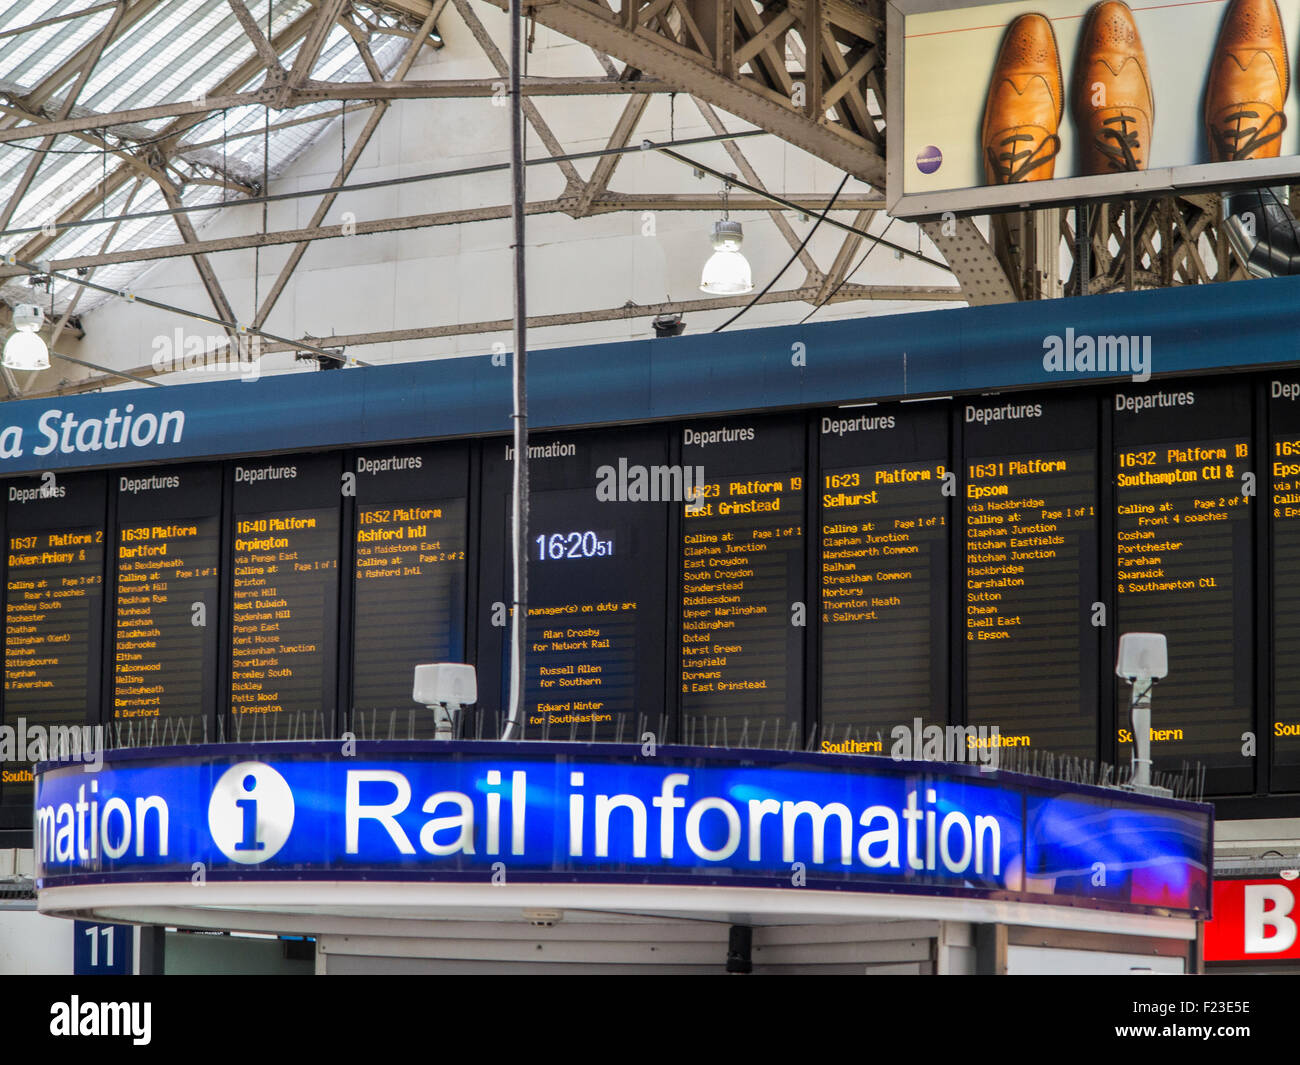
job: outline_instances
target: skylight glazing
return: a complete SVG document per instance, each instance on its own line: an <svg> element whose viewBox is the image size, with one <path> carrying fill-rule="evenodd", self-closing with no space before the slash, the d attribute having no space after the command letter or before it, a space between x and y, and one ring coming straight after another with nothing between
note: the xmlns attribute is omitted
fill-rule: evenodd
<svg viewBox="0 0 1300 1065"><path fill-rule="evenodd" d="M165 156L165 174L189 206L245 197L243 189L201 183L224 178L250 189L281 174L304 149L338 125L342 102L321 102L280 112L249 104L215 112L145 119L98 130L0 144L0 220L0 250L38 262L90 255L110 250L177 244L181 237L169 217L71 227L63 223L121 214L163 209L167 203L153 178ZM126 0L123 9L100 0L0 0L0 130L27 125L34 113L47 120L59 117L76 90L69 112L73 117L256 91L267 75L255 48L227 0ZM317 9L306 0L244 0L252 20L275 45L282 65L290 70ZM330 32L309 76L322 81L369 81L373 77L351 35L338 24ZM390 73L409 41L399 35L375 34L370 47L379 70ZM103 266L93 277L96 282L122 289L150 263ZM0 298L9 304L33 301L27 278L11 278L0 284ZM366 20L380 26L395 26L397 18L379 8L361 8ZM62 310L80 285L55 283L54 310ZM84 290L77 303L78 311L89 310L109 296ZM189 219L199 231L217 212L195 212ZM107 44L100 40L116 16L116 28ZM273 129L277 124L312 116L320 118ZM49 294L41 289L39 301L49 308ZM359 129L364 116L347 115Z"/></svg>

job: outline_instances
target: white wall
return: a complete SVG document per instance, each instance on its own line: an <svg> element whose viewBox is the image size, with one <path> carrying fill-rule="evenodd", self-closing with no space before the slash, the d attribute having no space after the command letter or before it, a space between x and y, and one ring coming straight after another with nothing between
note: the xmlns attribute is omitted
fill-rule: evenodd
<svg viewBox="0 0 1300 1065"><path fill-rule="evenodd" d="M547 927L533 927L521 921L478 922L453 920L394 922L410 926L390 935L318 935L316 969L321 975L514 974L549 975L579 974L630 975L723 974L726 968L729 928L725 921L683 920L617 915L580 914ZM832 974L923 975L936 973L935 959L942 956L939 973L973 972L973 957L950 953L952 948L971 942L969 925L935 921L864 921L856 922L754 926L752 934L751 966L755 974Z"/></svg>
<svg viewBox="0 0 1300 1065"><path fill-rule="evenodd" d="M267 323L268 330L293 338L505 319L511 315L509 220L319 241L310 247ZM562 214L529 217L529 314L533 315L700 298L698 276L710 249L711 212L660 212L653 218L654 236L641 235L646 222L638 211L575 220ZM506 160L508 111L482 99L397 101L385 117L350 180L360 182ZM341 195L325 221L337 225L346 210L359 220L508 203L508 174L502 173ZM155 338L181 326L205 336L216 329L114 299L82 317L88 334L81 357L119 368L149 365ZM769 190L790 195L833 192L842 174L772 136L739 142ZM625 97L536 98L537 105L567 152L603 148L625 103ZM255 286L264 297L292 248L286 245L256 253L247 250L216 254L211 260L237 316L251 321ZM610 185L614 191L717 194L720 185L655 152L624 156ZM412 79L496 77L458 14L449 6L438 27L447 45L425 57L409 74ZM188 259L160 261L133 284L134 291L172 304L211 312L211 305ZM271 192L326 186L333 178L341 158L338 120L272 185ZM590 50L539 27L527 72L536 75L599 75L602 71ZM349 355L372 362L484 353L504 334L350 348ZM746 249L759 288L789 259L791 249L767 213L735 213L745 225ZM877 248L853 280L858 283L953 285L952 275ZM645 318L534 330L529 343L535 347L630 339L651 335ZM826 306L814 320L959 306L955 303L861 302ZM226 210L200 230L203 238L261 231L261 207ZM632 140L669 140L670 98L655 95ZM799 321L810 309L806 303L755 306L734 328ZM270 204L267 224L272 230L307 225L317 200L305 199ZM557 166L529 167L529 200L559 195L566 186ZM710 134L691 98L681 93L675 99L675 136ZM844 234L823 226L808 245L820 268L828 271ZM938 256L916 227L896 221L887 239ZM720 144L689 147L686 154L726 171L737 170ZM506 16L486 4L473 7L504 49ZM688 332L705 333L733 312L690 313ZM367 119L364 112L347 115L346 136L351 145ZM797 261L775 287L802 285L805 269ZM270 356L265 368L295 369L291 355ZM544 146L530 130L528 156L545 155ZM844 193L866 195L868 187L851 178ZM812 225L786 214L800 237ZM595 162L574 164L585 178ZM724 114L728 129L748 128Z"/></svg>
<svg viewBox="0 0 1300 1065"><path fill-rule="evenodd" d="M0 975L64 975L73 973L73 949L74 921L46 916L34 910L34 903L30 903L31 908L18 909L0 908Z"/></svg>
<svg viewBox="0 0 1300 1065"><path fill-rule="evenodd" d="M1184 959L1149 955L1098 951L1016 946L1010 946L1007 953L1007 975L1161 975L1184 974Z"/></svg>

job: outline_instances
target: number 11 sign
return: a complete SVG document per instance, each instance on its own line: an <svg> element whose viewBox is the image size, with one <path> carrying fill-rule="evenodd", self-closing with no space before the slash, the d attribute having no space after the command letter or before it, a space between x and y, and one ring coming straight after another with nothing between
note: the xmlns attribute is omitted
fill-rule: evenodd
<svg viewBox="0 0 1300 1065"><path fill-rule="evenodd" d="M134 926L75 921L74 940L74 975L131 975L133 971Z"/></svg>

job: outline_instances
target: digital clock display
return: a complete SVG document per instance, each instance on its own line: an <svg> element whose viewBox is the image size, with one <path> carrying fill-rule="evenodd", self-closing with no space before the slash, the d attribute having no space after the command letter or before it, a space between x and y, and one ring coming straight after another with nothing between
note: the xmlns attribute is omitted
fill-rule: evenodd
<svg viewBox="0 0 1300 1065"><path fill-rule="evenodd" d="M610 557L614 556L614 541L611 533L585 530L577 531L542 533L534 538L535 557L538 561L575 559L584 560Z"/></svg>

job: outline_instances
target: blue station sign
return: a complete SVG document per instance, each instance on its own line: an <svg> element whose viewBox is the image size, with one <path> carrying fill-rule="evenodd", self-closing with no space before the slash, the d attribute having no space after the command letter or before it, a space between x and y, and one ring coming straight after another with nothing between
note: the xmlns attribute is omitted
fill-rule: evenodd
<svg viewBox="0 0 1300 1065"><path fill-rule="evenodd" d="M1067 385L1122 383L1216 370L1295 364L1300 358L1299 278L1279 278L1205 289L1184 288L854 319L542 350L529 354L529 419L534 430L712 416L749 410L809 407ZM60 469L94 468L509 433L512 382L509 353L488 354L321 373L206 382L202 372L169 374L165 387L9 402L0 419L0 479ZM1120 364L1079 348L1084 343L1124 347ZM1251 343L1241 344L1241 322L1251 323ZM1141 362L1129 365L1129 351L1141 351Z"/></svg>
<svg viewBox="0 0 1300 1065"><path fill-rule="evenodd" d="M316 879L676 884L947 894L1176 914L1208 914L1212 824L1211 807L950 764L804 753L549 743L316 742L115 751L92 773L82 763L44 763L36 773L35 811L37 888L97 883L210 879L274 881Z"/></svg>

